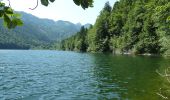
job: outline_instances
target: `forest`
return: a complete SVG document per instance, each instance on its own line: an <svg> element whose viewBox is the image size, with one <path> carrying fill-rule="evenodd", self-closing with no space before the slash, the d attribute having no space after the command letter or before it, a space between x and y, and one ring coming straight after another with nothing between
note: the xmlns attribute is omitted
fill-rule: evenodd
<svg viewBox="0 0 170 100"><path fill-rule="evenodd" d="M91 26L87 29L83 27L81 29L77 34L71 37L64 40L60 43L60 48L63 50L67 50L85 52L112 52L118 54L118 53L123 54L123 53L138 54L151 54L166 55L170 55L170 4L169 0L119 0L113 6L110 6L109 2L106 2L103 9L101 10L100 14L97 18L95 24Z"/></svg>

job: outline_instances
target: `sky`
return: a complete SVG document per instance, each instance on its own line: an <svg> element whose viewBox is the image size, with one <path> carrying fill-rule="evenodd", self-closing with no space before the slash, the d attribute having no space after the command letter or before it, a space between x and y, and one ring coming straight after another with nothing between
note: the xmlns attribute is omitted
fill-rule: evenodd
<svg viewBox="0 0 170 100"><path fill-rule="evenodd" d="M86 23L94 24L97 17L104 6L105 2L109 1L112 7L116 0L94 0L94 7L86 9L87 10L82 9L80 6L76 6L73 1L74 0L55 0L55 2L50 4L48 7L46 7L40 4L40 1L38 6L35 10L31 10L28 8L34 8L36 5L37 0L10 0L11 4L11 6L14 10L19 11L23 11L31 14L36 16L40 18L46 18L51 19L55 21L60 20L69 21L75 23L87 24Z"/></svg>

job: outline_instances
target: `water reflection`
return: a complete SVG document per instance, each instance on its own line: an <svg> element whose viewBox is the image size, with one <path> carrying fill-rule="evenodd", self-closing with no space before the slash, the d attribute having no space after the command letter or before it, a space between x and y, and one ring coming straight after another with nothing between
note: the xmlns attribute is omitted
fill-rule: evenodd
<svg viewBox="0 0 170 100"><path fill-rule="evenodd" d="M153 57L133 56L115 56L107 54L108 55L102 54L93 54L95 67L94 65L93 70L93 74L96 78L98 85L97 86L99 90L98 94L102 95L100 99L104 99L127 100L160 100L160 97L155 93L157 93L162 81L161 82L160 76L156 73L155 72L160 66L161 65L165 64L165 59L160 57ZM170 63L166 61L166 64L170 65Z"/></svg>

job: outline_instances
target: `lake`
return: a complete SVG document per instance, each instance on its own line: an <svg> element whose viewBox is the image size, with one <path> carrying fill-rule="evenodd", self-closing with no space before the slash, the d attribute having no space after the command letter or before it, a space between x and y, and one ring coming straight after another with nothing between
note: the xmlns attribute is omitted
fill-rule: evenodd
<svg viewBox="0 0 170 100"><path fill-rule="evenodd" d="M0 50L0 100L161 100L161 98L156 94L162 86L162 79L156 72L156 70L160 70L170 66L170 58L141 56L116 55L108 54L104 54L80 53L64 51L28 50Z"/></svg>

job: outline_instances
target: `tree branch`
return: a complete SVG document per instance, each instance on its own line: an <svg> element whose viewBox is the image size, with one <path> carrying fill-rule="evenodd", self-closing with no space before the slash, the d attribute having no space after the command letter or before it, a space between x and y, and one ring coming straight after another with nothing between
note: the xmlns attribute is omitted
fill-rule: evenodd
<svg viewBox="0 0 170 100"><path fill-rule="evenodd" d="M169 80L170 74L167 73L170 72L169 68L170 70L170 68L169 66L166 70L165 68L164 74L161 74L160 71L159 73L157 69L156 72L157 73L162 77L166 77L167 80L170 84L170 78ZM155 93L164 99L168 99L168 97L167 97L163 95L162 96L161 89L160 87L159 92L160 93Z"/></svg>
<svg viewBox="0 0 170 100"><path fill-rule="evenodd" d="M164 99L168 99L168 97L166 97L159 93L155 93Z"/></svg>
<svg viewBox="0 0 170 100"><path fill-rule="evenodd" d="M39 1L37 0L36 6L33 8L29 8L30 10L34 10L38 7L39 3Z"/></svg>
<svg viewBox="0 0 170 100"><path fill-rule="evenodd" d="M167 74L167 71L169 71L169 68L165 70L165 75L161 74L157 69L156 72L156 73L160 75L162 77L170 77L170 75Z"/></svg>

